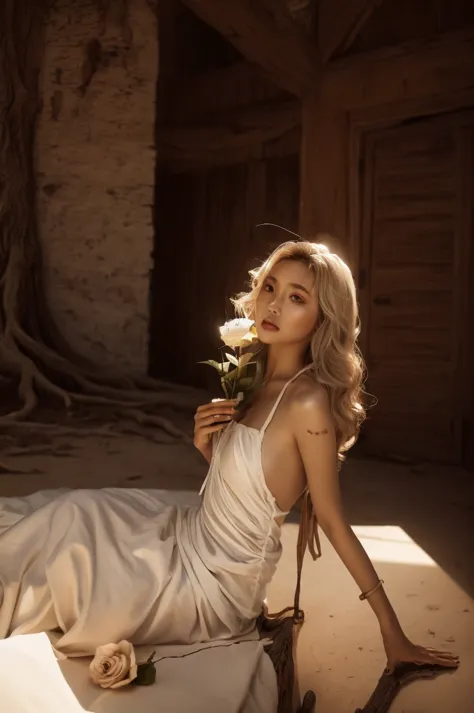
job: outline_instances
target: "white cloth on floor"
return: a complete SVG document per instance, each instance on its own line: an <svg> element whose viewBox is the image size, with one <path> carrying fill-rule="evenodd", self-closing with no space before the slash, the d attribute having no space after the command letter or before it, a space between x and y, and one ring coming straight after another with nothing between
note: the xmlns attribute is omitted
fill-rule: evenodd
<svg viewBox="0 0 474 713"><path fill-rule="evenodd" d="M47 634L34 634L12 637L0 642L0 692L1 710L10 713L127 713L137 709L142 713L254 713L274 713L277 705L272 664L260 641L245 641L241 643L219 642L205 645L171 646L156 647L156 682L148 687L128 686L117 690L103 689L91 682L88 670L90 656L56 662ZM151 652L150 648L138 647L136 651L138 661L146 660Z"/></svg>
<svg viewBox="0 0 474 713"><path fill-rule="evenodd" d="M37 634L14 637L0 642L0 692L1 710L7 713L84 713L84 708L80 705L61 672L46 634Z"/></svg>

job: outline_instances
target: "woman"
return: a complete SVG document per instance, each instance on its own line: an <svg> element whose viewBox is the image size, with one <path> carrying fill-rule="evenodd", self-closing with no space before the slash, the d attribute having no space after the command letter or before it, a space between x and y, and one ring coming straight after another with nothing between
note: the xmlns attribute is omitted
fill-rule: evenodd
<svg viewBox="0 0 474 713"><path fill-rule="evenodd" d="M266 592L281 553L281 522L307 487L320 525L370 603L378 619L389 665L401 660L457 666L457 658L448 653L416 646L405 636L370 561L344 517L338 483L338 460L355 439L365 412L360 402L362 363L356 349L357 308L353 281L348 267L323 245L304 242L284 243L253 275L252 290L235 301L239 311L254 319L265 357L265 375L259 389L243 410L236 410L237 402L223 401L199 407L195 420L195 445L210 464L202 501L190 507L164 501L162 491L114 488L68 491L32 510L0 535L0 602L0 636L59 629L58 649L70 655L90 654L101 644L126 639L136 644L183 643L229 638L251 631L262 610Z"/></svg>
<svg viewBox="0 0 474 713"><path fill-rule="evenodd" d="M240 313L255 320L258 337L266 352L264 380L255 396L242 412L231 402L212 403L199 408L196 417L195 444L207 461L212 462L212 435L221 431L242 441L242 452L252 454L258 460L260 449L265 486L274 505L276 519L280 523L305 490L308 489L318 522L377 616L390 670L399 661L457 666L458 658L449 653L413 644L404 633L373 566L345 517L341 500L338 473L343 454L355 441L365 414L361 401L363 372L363 362L355 344L358 333L358 313L354 282L348 266L324 245L307 242L289 242L280 246L257 271L253 271L252 290L234 301Z"/></svg>

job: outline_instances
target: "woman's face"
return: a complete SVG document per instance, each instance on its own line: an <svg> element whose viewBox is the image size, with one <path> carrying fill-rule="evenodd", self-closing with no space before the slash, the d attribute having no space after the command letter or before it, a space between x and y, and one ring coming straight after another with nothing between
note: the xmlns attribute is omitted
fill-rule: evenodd
<svg viewBox="0 0 474 713"><path fill-rule="evenodd" d="M255 318L255 324L259 340L265 344L309 344L311 338L315 331L318 317L318 305L314 275L302 261L287 259L283 259L275 265L264 282L256 301Z"/></svg>

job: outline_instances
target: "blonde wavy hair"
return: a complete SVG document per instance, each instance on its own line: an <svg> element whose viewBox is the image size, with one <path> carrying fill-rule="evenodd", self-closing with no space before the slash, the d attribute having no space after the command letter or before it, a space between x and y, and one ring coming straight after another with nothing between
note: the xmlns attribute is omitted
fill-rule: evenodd
<svg viewBox="0 0 474 713"><path fill-rule="evenodd" d="M232 300L237 313L254 320L256 301L266 279L276 264L283 260L294 260L303 262L314 275L319 309L317 325L308 350L307 364L312 363L315 380L327 390L332 415L334 419L339 460L343 460L343 455L355 442L366 413L363 403L363 384L365 376L365 365L357 345L357 340L360 330L355 286L351 271L342 259L328 249L324 244L305 241L291 241L281 244L257 269L250 271L251 280L249 292L242 293ZM266 350L260 348L258 359L265 360Z"/></svg>

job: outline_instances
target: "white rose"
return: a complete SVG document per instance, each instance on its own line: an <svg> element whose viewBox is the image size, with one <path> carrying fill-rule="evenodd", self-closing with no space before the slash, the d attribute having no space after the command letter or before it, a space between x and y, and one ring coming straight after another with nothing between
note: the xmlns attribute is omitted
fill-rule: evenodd
<svg viewBox="0 0 474 713"><path fill-rule="evenodd" d="M238 318L227 322L219 328L220 332L221 338L225 345L231 348L242 347L248 346L250 344L256 339L256 334L253 321L245 318Z"/></svg>
<svg viewBox="0 0 474 713"><path fill-rule="evenodd" d="M132 644L126 640L122 640L117 644L107 644L97 648L94 658L90 664L89 669L91 678L94 683L99 685L103 688L108 688L115 689L131 683L137 676L137 667L134 649Z"/></svg>

